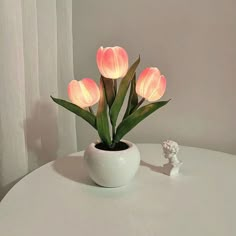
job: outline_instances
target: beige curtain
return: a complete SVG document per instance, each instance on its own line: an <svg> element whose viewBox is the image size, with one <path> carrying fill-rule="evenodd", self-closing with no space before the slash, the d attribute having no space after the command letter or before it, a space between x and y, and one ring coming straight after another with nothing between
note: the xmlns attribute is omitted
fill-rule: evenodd
<svg viewBox="0 0 236 236"><path fill-rule="evenodd" d="M72 28L72 0L0 0L0 197L4 195L9 188L21 177L43 164L69 153L76 151L76 138L75 117L71 114L58 107L50 100L50 95L58 97L66 98L66 88L68 83L73 77L73 51Z"/></svg>

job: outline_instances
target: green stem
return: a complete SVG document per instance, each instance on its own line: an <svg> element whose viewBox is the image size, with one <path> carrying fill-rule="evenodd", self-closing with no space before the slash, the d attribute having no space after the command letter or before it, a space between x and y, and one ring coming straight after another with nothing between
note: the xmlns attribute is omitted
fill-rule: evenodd
<svg viewBox="0 0 236 236"><path fill-rule="evenodd" d="M112 149L115 147L116 143L117 142L112 141L112 143L110 147Z"/></svg>
<svg viewBox="0 0 236 236"><path fill-rule="evenodd" d="M132 109L132 112L137 110L142 104L145 100L145 98L142 98L138 103L134 109Z"/></svg>
<svg viewBox="0 0 236 236"><path fill-rule="evenodd" d="M116 143L113 141L116 133L115 128L116 125L111 122L112 128L112 141L111 148L114 148ZM115 78L113 81L113 88L115 96L116 96L117 92L117 81Z"/></svg>
<svg viewBox="0 0 236 236"><path fill-rule="evenodd" d="M117 93L117 80L115 78L113 81L114 90L115 96Z"/></svg>
<svg viewBox="0 0 236 236"><path fill-rule="evenodd" d="M89 107L89 111L92 112L90 113L94 115L94 110L93 112L92 107Z"/></svg>
<svg viewBox="0 0 236 236"><path fill-rule="evenodd" d="M115 135L115 126L112 125L112 136L114 139Z"/></svg>
<svg viewBox="0 0 236 236"><path fill-rule="evenodd" d="M116 132L115 129L115 124L113 125L112 123L112 143L111 148L114 148L115 144L114 140Z"/></svg>

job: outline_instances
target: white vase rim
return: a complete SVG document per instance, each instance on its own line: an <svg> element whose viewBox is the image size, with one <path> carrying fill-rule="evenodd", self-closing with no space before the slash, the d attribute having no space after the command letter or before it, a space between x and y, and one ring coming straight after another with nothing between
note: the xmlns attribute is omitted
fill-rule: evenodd
<svg viewBox="0 0 236 236"><path fill-rule="evenodd" d="M97 144L102 142L98 142L96 143L94 142L90 144L90 148L91 147L95 149L99 152L103 152L108 153L106 152L113 153L111 152L118 153L123 152L128 150L134 146L135 144L127 140L123 140L123 139L119 141L122 142L123 142L128 145L128 148L121 150L115 150L117 151L109 150L103 150L95 147L96 145Z"/></svg>

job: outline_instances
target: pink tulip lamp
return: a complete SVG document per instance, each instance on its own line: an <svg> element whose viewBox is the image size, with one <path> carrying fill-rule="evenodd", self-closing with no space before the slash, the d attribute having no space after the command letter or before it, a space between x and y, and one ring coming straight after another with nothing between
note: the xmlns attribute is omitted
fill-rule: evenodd
<svg viewBox="0 0 236 236"><path fill-rule="evenodd" d="M137 146L133 143L122 138L144 119L155 111L167 104L170 101L157 101L164 95L166 88L166 79L157 67L149 67L143 70L136 81L136 69L140 61L139 57L129 68L128 53L121 47L115 47L100 47L97 52L96 62L101 75L99 87L95 81L89 78L85 78L79 81L73 79L68 86L68 96L71 102L52 97L53 101L87 121L93 128L97 130L100 140L89 145L85 151L84 158L89 175L94 182L101 186L108 187L117 187L125 185L134 177L138 169L140 162L140 154ZM117 124L118 117L127 94L128 94L128 101L121 122ZM98 107L95 114L92 107L98 102ZM149 103L146 105L142 105L145 100ZM119 87L117 85L117 80L120 80Z"/></svg>

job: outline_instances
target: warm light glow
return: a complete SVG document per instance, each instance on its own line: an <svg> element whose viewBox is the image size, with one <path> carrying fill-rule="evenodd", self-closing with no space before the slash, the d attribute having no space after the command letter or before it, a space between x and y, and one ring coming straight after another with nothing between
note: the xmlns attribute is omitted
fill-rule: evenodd
<svg viewBox="0 0 236 236"><path fill-rule="evenodd" d="M88 78L85 78L79 81L75 80L73 80L71 81L68 86L68 95L71 102L82 108L90 107L98 102L100 98L100 93L99 89L97 85L92 79Z"/></svg>
<svg viewBox="0 0 236 236"><path fill-rule="evenodd" d="M137 94L146 99L150 102L152 102L156 101L161 98L164 94L166 87L166 80L163 74L162 76L158 68L154 67L150 67L152 68L146 68L140 75L137 81L136 88L136 90Z"/></svg>
<svg viewBox="0 0 236 236"><path fill-rule="evenodd" d="M116 79L121 78L125 76L128 70L128 55L126 51L122 48L117 46L115 47L105 47L107 48L100 47L97 52L97 65L100 72L104 77L112 79Z"/></svg>

